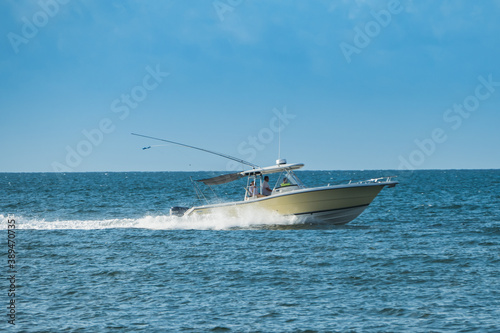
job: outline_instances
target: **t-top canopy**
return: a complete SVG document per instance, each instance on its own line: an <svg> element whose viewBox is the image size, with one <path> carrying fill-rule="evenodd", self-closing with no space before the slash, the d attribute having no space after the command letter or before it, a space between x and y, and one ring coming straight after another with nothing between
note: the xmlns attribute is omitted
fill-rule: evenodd
<svg viewBox="0 0 500 333"><path fill-rule="evenodd" d="M206 185L219 185L231 182L239 179L243 177L248 176L262 174L268 174L277 173L288 170L296 170L301 168L305 165L301 163L297 163L293 164L283 164L261 168L256 168L249 170L237 173L227 174L222 175L211 178L199 180L198 181L202 182Z"/></svg>
<svg viewBox="0 0 500 333"><path fill-rule="evenodd" d="M211 178L199 180L198 181L210 186L213 185L219 185L231 182L239 179L243 177L244 176L240 173L234 173L230 174L226 174L218 176Z"/></svg>
<svg viewBox="0 0 500 333"><path fill-rule="evenodd" d="M256 168L254 169L241 172L242 176L246 176L258 174L266 174L279 173L283 171L290 170L296 170L301 168L305 165L301 163L297 163L293 164L283 164L272 166L261 168Z"/></svg>

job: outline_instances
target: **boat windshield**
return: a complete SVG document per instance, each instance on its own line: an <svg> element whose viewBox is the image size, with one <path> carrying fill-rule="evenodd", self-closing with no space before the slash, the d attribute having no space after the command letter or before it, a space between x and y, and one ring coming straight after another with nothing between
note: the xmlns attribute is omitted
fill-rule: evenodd
<svg viewBox="0 0 500 333"><path fill-rule="evenodd" d="M305 187L298 177L294 174L292 170L286 170L281 173L276 182L274 189L277 189L287 187L296 187L303 188Z"/></svg>

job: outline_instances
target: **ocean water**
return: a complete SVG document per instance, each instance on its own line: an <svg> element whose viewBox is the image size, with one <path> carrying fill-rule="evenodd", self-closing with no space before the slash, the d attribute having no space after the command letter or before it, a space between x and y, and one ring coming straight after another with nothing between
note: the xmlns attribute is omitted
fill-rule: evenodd
<svg viewBox="0 0 500 333"><path fill-rule="evenodd" d="M0 173L0 241L3 278L0 287L0 331L39 332L500 332L500 170L406 171L304 171L297 174L309 186L399 174L397 187L383 190L363 214L346 226L297 225L293 218L257 215L234 218L219 216L186 219L168 216L170 206L190 206L199 204L190 180L210 177L216 173L74 173L68 174ZM242 197L244 183L235 182L215 189L220 200L234 200ZM12 298L15 303L15 326L8 322ZM15 253L15 267L8 267L9 254ZM13 223L15 239L7 227ZM16 296L8 296L13 286Z"/></svg>

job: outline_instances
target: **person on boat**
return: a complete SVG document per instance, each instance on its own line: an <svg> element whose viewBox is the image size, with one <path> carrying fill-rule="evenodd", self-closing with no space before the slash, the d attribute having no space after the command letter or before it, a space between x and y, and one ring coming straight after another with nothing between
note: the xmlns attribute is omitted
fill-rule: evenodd
<svg viewBox="0 0 500 333"><path fill-rule="evenodd" d="M283 179L282 185L281 183L281 187L290 186L291 184L286 177Z"/></svg>
<svg viewBox="0 0 500 333"><path fill-rule="evenodd" d="M262 189L261 192L263 196L268 196L272 194L272 191L269 186L269 178L270 177L266 176L264 177L264 181L262 185Z"/></svg>
<svg viewBox="0 0 500 333"><path fill-rule="evenodd" d="M249 188L249 196L252 197L257 197L258 195L257 189L255 185L255 182L253 181L251 181Z"/></svg>

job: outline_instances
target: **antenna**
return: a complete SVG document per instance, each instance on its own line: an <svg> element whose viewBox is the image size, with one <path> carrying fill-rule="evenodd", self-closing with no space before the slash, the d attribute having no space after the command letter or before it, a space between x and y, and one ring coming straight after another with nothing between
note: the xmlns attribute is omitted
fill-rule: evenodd
<svg viewBox="0 0 500 333"><path fill-rule="evenodd" d="M286 159L281 159L281 120L278 116L279 120L278 135L278 159L276 160L276 164L279 166L287 163Z"/></svg>
<svg viewBox="0 0 500 333"><path fill-rule="evenodd" d="M278 150L278 160L282 159L281 158L280 155L281 157L280 151L281 153L281 121L280 117L278 117L279 121L278 134L278 143L279 141Z"/></svg>

